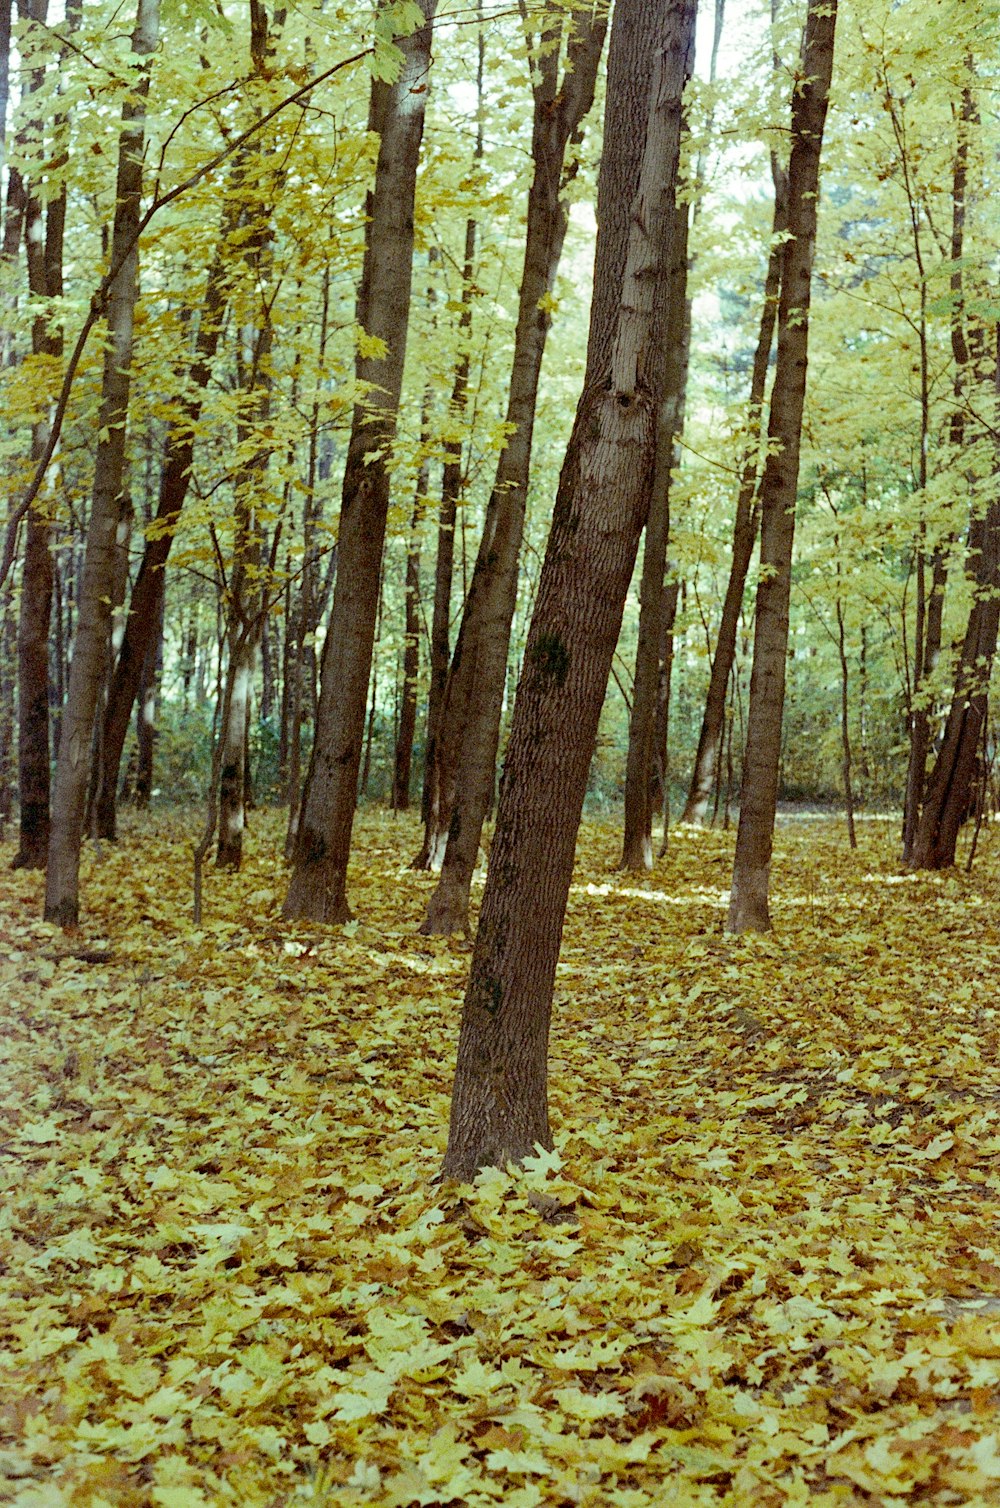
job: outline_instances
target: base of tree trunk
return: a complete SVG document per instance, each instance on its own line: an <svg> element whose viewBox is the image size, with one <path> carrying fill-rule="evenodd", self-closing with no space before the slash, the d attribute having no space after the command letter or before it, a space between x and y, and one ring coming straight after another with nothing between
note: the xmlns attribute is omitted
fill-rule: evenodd
<svg viewBox="0 0 1000 1508"><path fill-rule="evenodd" d="M232 841L227 843L220 842L217 851L215 868L236 872L240 870L242 861L242 841Z"/></svg>
<svg viewBox="0 0 1000 1508"><path fill-rule="evenodd" d="M768 906L769 868L759 868L738 877L734 874L726 929L731 933L764 932L771 930L771 923Z"/></svg>
<svg viewBox="0 0 1000 1508"><path fill-rule="evenodd" d="M699 797L696 801L688 800L681 815L680 820L681 824L690 824L700 826L707 825L708 817L709 797L703 799Z"/></svg>
<svg viewBox="0 0 1000 1508"><path fill-rule="evenodd" d="M431 838L426 837L420 850L411 863L410 868L416 871L430 871L439 874L443 865L447 844L448 832L444 830L435 832Z"/></svg>
<svg viewBox="0 0 1000 1508"><path fill-rule="evenodd" d="M18 851L11 863L11 870L23 869L44 870L47 864L48 844L48 814L46 810L44 825L31 821L29 813L24 813Z"/></svg>
<svg viewBox="0 0 1000 1508"><path fill-rule="evenodd" d="M467 1136L462 1134L462 1127L453 1128L439 1177L441 1181L471 1183L483 1168L491 1167L504 1168L509 1164L520 1166L526 1158L536 1156L539 1147L551 1151L553 1144L551 1133L546 1120L545 1125L526 1130L519 1136L510 1125L497 1126L495 1134L481 1125L469 1126Z"/></svg>
<svg viewBox="0 0 1000 1508"><path fill-rule="evenodd" d="M324 865L318 864L314 866L299 866L294 869L282 913L283 919L321 922L332 925L342 925L355 919L342 885L328 884Z"/></svg>
<svg viewBox="0 0 1000 1508"><path fill-rule="evenodd" d="M461 885L450 885L442 877L430 898L424 919L418 930L420 935L434 935L449 936L458 933L469 934L469 899L467 891Z"/></svg>
<svg viewBox="0 0 1000 1508"><path fill-rule="evenodd" d="M79 908L78 901L65 900L53 905L45 905L43 920L47 922L59 926L64 930L73 930L77 928L79 923Z"/></svg>
<svg viewBox="0 0 1000 1508"><path fill-rule="evenodd" d="M620 865L621 870L633 873L647 873L653 869L653 848L651 836L641 836L626 840Z"/></svg>

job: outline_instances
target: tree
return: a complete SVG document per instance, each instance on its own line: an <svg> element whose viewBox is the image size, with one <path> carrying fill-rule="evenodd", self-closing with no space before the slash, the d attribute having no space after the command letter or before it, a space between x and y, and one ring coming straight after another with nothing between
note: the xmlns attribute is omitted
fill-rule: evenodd
<svg viewBox="0 0 1000 1508"><path fill-rule="evenodd" d="M606 27L604 11L578 7L565 25L553 24L542 37L533 60L532 184L529 193L524 254L506 416L511 435L500 456L446 690L437 750L436 810L430 812L428 848L448 832L440 879L429 903L422 931L446 934L467 927L470 888L485 818L493 798L502 706L517 582L539 381L551 316L550 306L569 215L564 191L576 167L565 161L570 143L579 138L583 121L592 104ZM564 78L558 78L562 31L566 31Z"/></svg>
<svg viewBox="0 0 1000 1508"><path fill-rule="evenodd" d="M296 840L293 872L283 914L341 923L350 917L345 880L355 811L389 495L389 467L404 366L412 274L414 197L427 94L432 26L437 0L420 0L423 25L398 43L403 60L396 82L373 81L368 127L380 137L375 183L369 199L364 264L357 302L358 349L357 378L368 387L368 399L356 407L344 476L338 545L338 571L324 652L314 745Z"/></svg>
<svg viewBox="0 0 1000 1508"><path fill-rule="evenodd" d="M776 318L786 217L787 177L775 153L771 154L774 201L772 240L764 286L759 334L753 358L747 416L747 440L739 470L739 484L733 528L732 557L690 785L681 821L701 823L706 817L716 774L724 726L727 690L735 658L738 629L746 582L759 525L758 478L761 421Z"/></svg>
<svg viewBox="0 0 1000 1508"><path fill-rule="evenodd" d="M159 33L159 0L139 0L131 50L139 58L138 77L122 109L111 260L112 282L107 311L109 342L104 361L99 437L78 620L55 777L45 899L45 918L68 927L77 923L79 866L92 735L107 651L119 529L122 519L122 494L135 306L138 288L138 236L142 188L142 160L150 76L149 61L157 45Z"/></svg>
<svg viewBox="0 0 1000 1508"><path fill-rule="evenodd" d="M753 663L736 851L728 921L730 931L768 930L768 883L778 784L793 543L803 409L805 399L812 267L817 225L820 156L832 74L838 0L809 0L791 114L791 149L788 172L788 238L782 250L777 357L768 428L769 449L760 488L761 530L761 572L757 590Z"/></svg>
<svg viewBox="0 0 1000 1508"><path fill-rule="evenodd" d="M684 88L692 67L695 0L651 7L643 0L619 0L612 26L603 157L598 190L598 240L586 378L562 474L519 686L484 899L462 1019L444 1175L469 1179L481 1166L519 1160L551 1141L547 1102L547 1047L555 971L590 760L626 595L651 494L664 370L663 315L670 265Z"/></svg>

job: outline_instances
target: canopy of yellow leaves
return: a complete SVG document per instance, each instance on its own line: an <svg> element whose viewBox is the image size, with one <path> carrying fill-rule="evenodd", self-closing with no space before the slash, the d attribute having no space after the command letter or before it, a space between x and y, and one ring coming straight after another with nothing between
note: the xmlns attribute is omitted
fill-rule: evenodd
<svg viewBox="0 0 1000 1508"><path fill-rule="evenodd" d="M551 1084L557 1151L463 1189L437 1186L467 949L415 935L431 879L405 867L417 836L411 824L373 815L362 821L351 888L361 918L342 932L282 924L278 832L261 819L242 875L208 876L208 924L189 926L189 832L164 818L86 861L87 930L71 938L39 923L41 878L22 873L0 876L4 1205L0 1233L0 1499L20 1508L233 1505L573 1505L984 1504L1000 1502L1000 1124L997 869L991 850L975 875L899 876L894 827L867 821L855 856L832 824L805 821L778 833L773 936L730 939L722 933L732 839L682 830L649 883L612 873L618 838L609 828L584 831L557 986Z"/></svg>

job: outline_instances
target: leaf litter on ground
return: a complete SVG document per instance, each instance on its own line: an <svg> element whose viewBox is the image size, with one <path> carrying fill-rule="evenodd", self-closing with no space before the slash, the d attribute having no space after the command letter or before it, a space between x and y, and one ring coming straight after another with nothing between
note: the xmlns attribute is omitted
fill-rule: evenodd
<svg viewBox="0 0 1000 1508"><path fill-rule="evenodd" d="M892 824L865 821L857 854L830 820L780 827L773 866L775 933L735 939L722 932L733 836L681 828L648 880L615 873L618 839L610 825L584 825L556 987L550 1081L556 1150L462 1188L438 1185L468 945L416 935L432 879L406 867L418 836L412 822L373 812L360 819L350 886L358 921L343 930L283 923L279 820L258 816L242 873L207 876L205 923L196 931L189 918L192 816L133 819L121 844L86 855L82 931L70 936L40 922L42 878L23 872L0 874L4 1201L0 1229L0 1500L24 1508L215 1505L587 1505L1000 1504L1000 999L1000 843L988 833L974 874L903 875Z"/></svg>

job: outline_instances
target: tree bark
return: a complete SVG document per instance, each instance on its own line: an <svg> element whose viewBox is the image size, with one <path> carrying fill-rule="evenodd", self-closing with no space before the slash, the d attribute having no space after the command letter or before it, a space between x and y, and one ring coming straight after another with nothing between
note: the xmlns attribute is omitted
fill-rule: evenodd
<svg viewBox="0 0 1000 1508"><path fill-rule="evenodd" d="M285 916L343 923L350 917L346 888L378 599L379 578L389 499L389 465L403 374L411 288L415 185L424 120L435 0L420 0L425 24L399 43L404 61L396 83L373 81L369 125L380 137L375 185L369 198L363 269L357 304L357 323L368 335L384 342L385 356L357 355L357 379L370 385L368 402L355 410L343 485L336 584L327 637L313 751L296 842L293 872L284 908Z"/></svg>
<svg viewBox="0 0 1000 1508"><path fill-rule="evenodd" d="M149 79L149 59L157 45L159 30L159 0L139 0L132 50L141 60L137 82L122 110L111 261L115 278L109 293L107 316L109 343L104 363L97 457L76 634L54 784L44 917L64 926L75 926L78 919L79 866L91 742L108 640L121 504L135 304L138 290L138 233L142 187L142 160Z"/></svg>
<svg viewBox="0 0 1000 1508"><path fill-rule="evenodd" d="M179 400L177 417L170 421L166 436L157 507L131 595L122 641L111 677L103 731L103 774L96 807L97 835L109 841L115 840L118 774L133 708L139 690L151 636L162 610L166 565L188 492L194 455L196 429L213 368L228 301L231 260L230 240L241 218L242 204L239 192L249 155L249 148L236 158L221 217L220 233L207 278L199 317L192 362Z"/></svg>
<svg viewBox="0 0 1000 1508"><path fill-rule="evenodd" d="M651 502L646 527L640 593L640 609L626 767L622 869L635 872L651 871L653 860L652 830L656 724L660 682L664 581L670 526L670 492L672 467L676 464L676 442L683 428L690 346L690 312L687 295L689 205L685 202L676 206L672 238L674 264L671 270L665 331L667 358L665 390L658 421L657 458Z"/></svg>
<svg viewBox="0 0 1000 1508"><path fill-rule="evenodd" d="M989 502L984 517L974 518L970 528L969 544L975 593L956 673L954 690L942 745L927 785L922 811L907 861L912 869L943 869L954 864L958 831L968 811L982 732L987 715L990 678L1000 623L1000 501ZM998 325L994 389L1000 397L1000 329ZM995 488L1000 465L991 481Z"/></svg>
<svg viewBox="0 0 1000 1508"><path fill-rule="evenodd" d="M449 833L439 882L430 900L421 931L445 934L467 928L470 889L484 822L493 797L508 652L517 592L518 573L540 372L551 318L549 308L567 225L568 211L564 198L567 176L566 153L591 106L606 27L606 17L582 9L574 13L561 87L559 76L558 32L544 35L534 76L533 179L529 193L525 249L506 420L513 428L498 465L449 678L442 730L439 832L443 826Z"/></svg>
<svg viewBox="0 0 1000 1508"><path fill-rule="evenodd" d="M140 811L148 808L153 791L158 691L163 664L163 638L165 599L161 594L159 614L147 652L141 679L136 722L137 758L133 803Z"/></svg>
<svg viewBox="0 0 1000 1508"><path fill-rule="evenodd" d="M761 527L761 578L757 588L754 651L737 841L728 922L730 932L769 929L768 888L780 759L792 557L801 432L806 386L811 275L816 234L820 157L833 64L837 0L809 0L800 65L791 108L791 151L788 174L788 238L782 249L777 358L768 429L769 447L760 489Z"/></svg>
<svg viewBox="0 0 1000 1508"><path fill-rule="evenodd" d="M605 140L598 190L598 241L587 375L563 469L518 692L484 899L463 1013L444 1176L470 1180L482 1166L517 1161L551 1142L547 1102L547 1049L554 979L581 811L600 713L653 481L657 418L664 376L663 316L682 120L682 96L693 56L695 0L653 7L644 0L619 0L612 25Z"/></svg>
<svg viewBox="0 0 1000 1508"><path fill-rule="evenodd" d="M752 366L747 423L747 441L742 458L734 524L732 558L691 781L681 821L701 824L705 821L712 793L724 729L727 690L735 656L739 619L759 522L759 510L756 503L762 414L777 312L784 233L787 225L787 184L785 172L772 153L774 200L771 246L764 286L760 328Z"/></svg>
<svg viewBox="0 0 1000 1508"><path fill-rule="evenodd" d="M954 538L949 535L934 548L931 565L931 591L923 600L923 561L918 559L918 599L915 629L914 674L910 721L911 733L904 816L903 849L904 862L910 863L914 857L926 784L931 722L930 709L920 692L939 661L943 637L944 601L947 583L948 553ZM949 425L949 440L956 462L960 465L966 429L964 399L970 352L965 330L964 284L963 266L970 125L979 118L969 85L963 91L952 177L952 222L950 246L950 339L954 366L953 385L954 406ZM921 486L927 488L926 459L929 400L925 394L922 404L921 448ZM914 242L924 290L919 231L914 229ZM926 376L922 345L922 392Z"/></svg>
<svg viewBox="0 0 1000 1508"><path fill-rule="evenodd" d="M405 607L402 696L395 751L391 809L398 811L409 810L412 755L416 724L417 700L417 682L419 674L420 596L420 531L426 504L426 492L429 478L426 460L418 475L405 565Z"/></svg>
<svg viewBox="0 0 1000 1508"><path fill-rule="evenodd" d="M51 546L50 497L41 497L27 512L18 625L18 768L19 846L11 868L45 868L48 848L50 779L49 700L49 634L53 586ZM29 292L43 305L32 326L32 355L57 360L62 354L62 332L50 323L47 301L63 297L62 250L66 200L65 186L44 211L36 183L26 186L24 209L25 241ZM48 404L45 400L42 414L32 425L31 457L35 464L45 451L49 437ZM44 27L47 16L47 0L34 0L22 8L22 14ZM32 70L28 87L29 96L44 87L45 68ZM36 119L27 130L42 137L42 122Z"/></svg>

